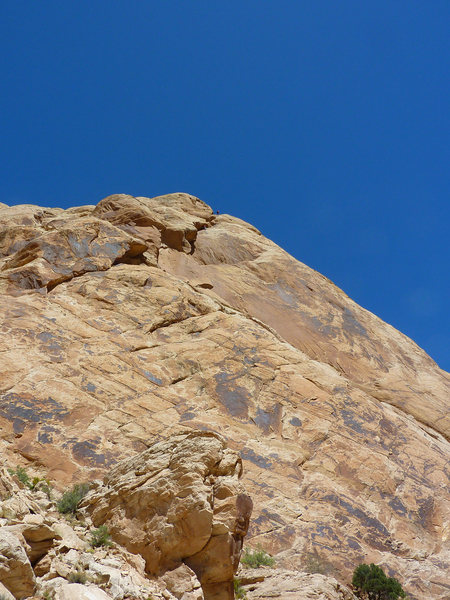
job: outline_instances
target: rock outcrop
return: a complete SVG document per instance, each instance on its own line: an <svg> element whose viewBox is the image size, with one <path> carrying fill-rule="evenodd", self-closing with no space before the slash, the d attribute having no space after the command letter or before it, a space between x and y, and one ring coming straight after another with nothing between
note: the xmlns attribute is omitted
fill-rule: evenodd
<svg viewBox="0 0 450 600"><path fill-rule="evenodd" d="M0 582L19 600L32 596L35 589L35 576L25 549L26 545L25 539L19 535L6 530L2 527L0 530Z"/></svg>
<svg viewBox="0 0 450 600"><path fill-rule="evenodd" d="M107 524L114 540L131 552L144 557L147 572L153 575L162 575L185 564L192 568L201 582L206 600L233 600L233 577L238 568L243 539L247 532L252 506L251 500L245 493L238 481L242 473L242 462L236 452L226 449L224 441L215 433L191 431L184 434L174 435L132 458L122 461L105 477L103 486L87 496L84 504L95 526Z"/></svg>
<svg viewBox="0 0 450 600"><path fill-rule="evenodd" d="M340 584L336 579L317 573L313 574L279 569L248 569L240 572L239 577L240 584L248 600L264 600L268 599L291 600L357 600L357 598L347 586Z"/></svg>
<svg viewBox="0 0 450 600"><path fill-rule="evenodd" d="M252 226L228 215L216 215L201 201L184 193L152 198L113 195L96 204L66 210L26 205L0 208L0 355L0 440L3 458L11 466L31 464L60 487L112 473L118 462L186 430L220 432L231 449L239 452L246 466L242 481L255 506L249 533L252 544L261 545L276 556L279 568L300 571L311 561L344 584L359 562L376 562L399 579L412 598L444 600L448 594L450 514L448 483L450 378L414 342L356 304L326 278L289 256Z"/></svg>
<svg viewBox="0 0 450 600"><path fill-rule="evenodd" d="M145 561L141 556L129 553L126 549L117 545L92 548L91 541L96 528L88 516L82 519L69 514L69 520L56 510L57 492L51 491L52 497L56 494L52 501L36 488L32 491L18 481L5 470L0 470L0 490L10 489L18 507L24 507L27 503L34 508L15 513L3 511L7 516L0 517L0 598L7 600L21 600L27 598L35 600L49 599L54 600L125 600L145 598L156 600L205 600L200 583L193 571L183 564L178 569L167 571L162 578L150 577L145 569ZM0 508L4 508L7 499L0 500Z"/></svg>

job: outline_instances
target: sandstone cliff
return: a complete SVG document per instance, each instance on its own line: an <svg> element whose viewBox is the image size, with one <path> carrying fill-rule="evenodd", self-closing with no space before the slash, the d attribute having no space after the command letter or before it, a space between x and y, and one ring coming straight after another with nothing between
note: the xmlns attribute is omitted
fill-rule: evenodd
<svg viewBox="0 0 450 600"><path fill-rule="evenodd" d="M11 207L0 204L0 284L1 302L0 425L3 458L9 465L32 464L62 488L72 482L103 477L116 463L186 430L219 432L244 461L243 484L255 503L248 541L276 555L278 568L294 571L318 571L348 582L356 564L375 561L400 580L412 598L447 598L448 594L450 509L448 487L450 377L408 338L360 307L323 276L297 261L248 224L227 215L216 216L206 204L188 194L173 194L151 199L116 194L94 204L65 210L26 205Z"/></svg>

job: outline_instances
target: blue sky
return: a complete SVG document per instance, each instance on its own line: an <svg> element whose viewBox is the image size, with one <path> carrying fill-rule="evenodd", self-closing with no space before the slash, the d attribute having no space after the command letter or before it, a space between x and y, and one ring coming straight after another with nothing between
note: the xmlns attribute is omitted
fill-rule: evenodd
<svg viewBox="0 0 450 600"><path fill-rule="evenodd" d="M449 262L449 143L450 3L446 0L308 1L122 0L33 1L9 0L0 7L0 29L2 41L0 120L2 148L0 201L65 207L96 202L108 194L121 192L151 196L177 191L194 193L216 209L248 220L301 261L327 275L357 302L414 339L444 368L450 371Z"/></svg>

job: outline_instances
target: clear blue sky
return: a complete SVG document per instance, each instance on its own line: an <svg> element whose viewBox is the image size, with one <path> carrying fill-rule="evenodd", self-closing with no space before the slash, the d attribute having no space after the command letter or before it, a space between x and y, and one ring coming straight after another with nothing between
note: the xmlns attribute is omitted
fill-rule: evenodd
<svg viewBox="0 0 450 600"><path fill-rule="evenodd" d="M449 148L450 2L446 0L307 0L220 0L122 0L32 1L11 0L1 3L0 22L2 44L0 114L2 149L0 202L66 206L95 203L108 194L121 192L151 196L180 190L195 194L217 209L248 220L299 259L329 277L359 303L413 338L444 368L450 371L449 262Z"/></svg>

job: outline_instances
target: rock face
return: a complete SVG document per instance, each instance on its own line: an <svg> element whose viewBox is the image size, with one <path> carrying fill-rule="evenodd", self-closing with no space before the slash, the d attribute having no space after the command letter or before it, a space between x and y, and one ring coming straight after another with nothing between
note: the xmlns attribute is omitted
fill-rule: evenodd
<svg viewBox="0 0 450 600"><path fill-rule="evenodd" d="M32 491L13 479L6 470L0 469L0 490L9 489L16 501L15 506L21 509L29 503L30 509L13 512L9 503L7 511L3 510L9 499L0 498L0 507L3 515L0 519L0 598L7 600L15 600L51 598L55 600L122 600L148 598L155 600L204 600L201 586L194 572L184 564L177 569L167 571L162 578L149 577L145 570L145 561L141 556L128 553L125 548L116 545L92 549L90 543L95 528L89 516L79 520L72 516L69 523L64 516L57 512L55 502L49 500L46 494L36 488Z"/></svg>
<svg viewBox="0 0 450 600"><path fill-rule="evenodd" d="M278 569L251 569L242 571L239 575L242 588L245 592L248 600L264 600L270 598L284 600L358 600L348 587L341 585L336 579L319 574L314 574Z"/></svg>
<svg viewBox="0 0 450 600"><path fill-rule="evenodd" d="M224 442L216 433L191 431L184 434L174 435L132 458L122 461L105 477L103 486L87 497L84 503L96 527L107 523L114 540L131 552L144 557L147 572L153 575L162 575L185 564L191 567L201 582L206 599L229 600L233 598L233 576L238 567L243 539L247 532L252 506L251 500L245 493L238 481L242 473L242 462L236 452L226 449Z"/></svg>
<svg viewBox="0 0 450 600"><path fill-rule="evenodd" d="M255 503L249 541L276 555L278 567L300 571L310 564L346 583L359 562L374 562L399 579L412 598L447 598L448 592L450 514L448 483L450 377L408 338L357 305L327 279L290 256L248 224L227 215L215 216L207 205L186 193L149 199L115 194L94 205L62 210L26 205L0 208L0 355L0 424L2 455L11 465L32 463L60 486L113 473L116 463L186 430L219 432L246 463L242 482Z"/></svg>
<svg viewBox="0 0 450 600"><path fill-rule="evenodd" d="M13 533L2 528L0 531L0 581L14 596L20 600L33 594L35 587L35 577L31 565L24 548L26 544L25 540L18 535Z"/></svg>

